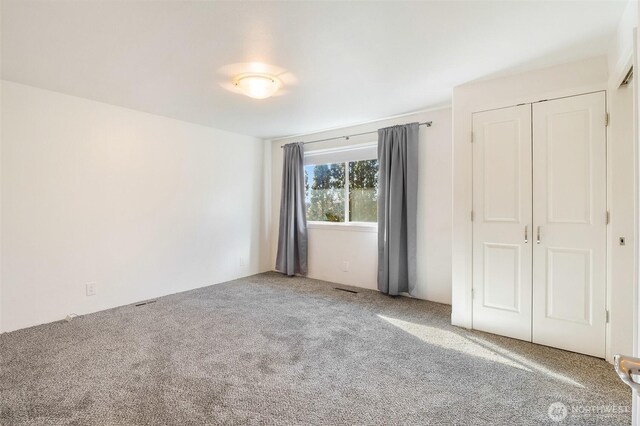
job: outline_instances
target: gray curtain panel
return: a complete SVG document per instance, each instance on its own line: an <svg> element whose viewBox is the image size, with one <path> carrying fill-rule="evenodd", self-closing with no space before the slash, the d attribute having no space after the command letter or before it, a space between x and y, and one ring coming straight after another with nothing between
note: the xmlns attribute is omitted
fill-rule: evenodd
<svg viewBox="0 0 640 426"><path fill-rule="evenodd" d="M276 270L288 275L293 275L297 274L306 275L308 270L307 265L307 232L305 198L304 165L304 143L293 143L283 146L283 168L278 245L276 263Z"/></svg>
<svg viewBox="0 0 640 426"><path fill-rule="evenodd" d="M378 130L379 191L378 196L378 287L381 292L391 295L397 295L402 292L414 293L416 281L416 264L418 156L419 123L412 123L407 125L395 126Z"/></svg>

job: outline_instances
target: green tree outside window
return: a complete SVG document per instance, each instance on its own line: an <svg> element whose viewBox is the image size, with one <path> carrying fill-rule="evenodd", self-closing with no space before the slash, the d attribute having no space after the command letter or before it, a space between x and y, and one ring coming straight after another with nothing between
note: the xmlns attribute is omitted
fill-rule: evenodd
<svg viewBox="0 0 640 426"><path fill-rule="evenodd" d="M307 220L312 221L337 222L377 222L377 195L378 189L377 182L378 164L377 160L363 160L344 163L334 163L305 166L305 181L307 212ZM348 175L348 200L347 200L345 187ZM345 211L350 216L345 219ZM344 208L348 201L348 209Z"/></svg>

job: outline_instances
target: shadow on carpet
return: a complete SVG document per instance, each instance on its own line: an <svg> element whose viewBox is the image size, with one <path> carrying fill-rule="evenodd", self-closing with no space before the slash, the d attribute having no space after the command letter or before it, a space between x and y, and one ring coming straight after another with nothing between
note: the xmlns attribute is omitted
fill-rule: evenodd
<svg viewBox="0 0 640 426"><path fill-rule="evenodd" d="M390 298L374 291L356 289L357 293L337 291L334 283L268 273L160 298L155 303L142 306L130 305L80 317L70 322L53 323L0 335L0 425L34 424L123 425L247 424L382 425L396 424L521 425L559 424L606 425L631 424L631 392L616 377L611 365L603 360L489 334L461 329L450 325L450 306L408 298Z"/></svg>

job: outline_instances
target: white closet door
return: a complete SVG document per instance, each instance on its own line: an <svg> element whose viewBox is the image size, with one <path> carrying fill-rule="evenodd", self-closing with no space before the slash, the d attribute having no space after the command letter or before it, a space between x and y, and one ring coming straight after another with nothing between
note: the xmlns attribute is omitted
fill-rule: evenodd
<svg viewBox="0 0 640 426"><path fill-rule="evenodd" d="M531 218L532 211L531 178L531 105L524 105L473 114L473 283L473 328L524 340L531 341L531 278L532 235Z"/></svg>
<svg viewBox="0 0 640 426"><path fill-rule="evenodd" d="M606 205L606 162L605 101L604 92L590 94L537 103L533 107L533 216L534 220L533 283L533 342L599 357L605 357Z"/></svg>

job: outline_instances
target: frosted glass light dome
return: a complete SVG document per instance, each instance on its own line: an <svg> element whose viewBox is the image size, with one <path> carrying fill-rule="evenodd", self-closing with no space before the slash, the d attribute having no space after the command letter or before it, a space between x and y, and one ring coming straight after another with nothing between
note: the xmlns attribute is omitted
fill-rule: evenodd
<svg viewBox="0 0 640 426"><path fill-rule="evenodd" d="M264 99L273 95L281 87L281 83L276 77L265 74L244 74L237 76L234 80L234 85L240 89L245 95L255 99Z"/></svg>

